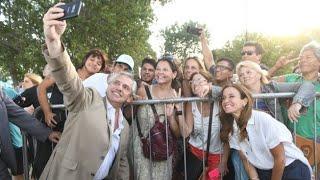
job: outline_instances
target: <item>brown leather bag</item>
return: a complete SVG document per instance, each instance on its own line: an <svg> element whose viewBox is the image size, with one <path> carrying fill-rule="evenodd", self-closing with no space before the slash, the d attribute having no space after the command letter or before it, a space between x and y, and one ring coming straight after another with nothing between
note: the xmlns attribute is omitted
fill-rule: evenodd
<svg viewBox="0 0 320 180"><path fill-rule="evenodd" d="M305 156L308 160L311 166L312 164L312 167L315 163L314 142L314 141L303 137L295 134L296 142L297 147L301 149ZM316 143L316 151L317 155L316 157L316 161L318 165L318 169L319 168L320 162L320 144L318 143Z"/></svg>
<svg viewBox="0 0 320 180"><path fill-rule="evenodd" d="M154 104L150 104L154 115L155 121L155 122L154 126L150 129L150 133L147 137L143 137L141 130L140 124L138 119L136 120L138 132L142 143L143 154L146 158L150 158L154 161L162 161L167 160L167 159L173 152L173 139L171 131L168 122L166 127L165 123L161 123L159 120L159 117L156 111ZM152 99L148 86L144 86L148 97L148 99Z"/></svg>

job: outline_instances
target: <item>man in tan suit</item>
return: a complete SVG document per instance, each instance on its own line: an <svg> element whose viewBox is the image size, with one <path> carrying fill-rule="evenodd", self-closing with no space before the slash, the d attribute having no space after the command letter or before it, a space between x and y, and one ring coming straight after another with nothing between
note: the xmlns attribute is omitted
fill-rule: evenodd
<svg viewBox="0 0 320 180"><path fill-rule="evenodd" d="M127 151L129 126L122 114L121 107L128 99L132 94L136 88L132 75L126 72L113 74L108 80L107 96L102 98L96 90L84 87L64 47L61 42L61 36L65 30L67 22L54 20L63 16L63 9L56 6L49 9L43 18L45 39L47 47L44 51L45 58L52 70L52 75L64 96L64 103L69 113L65 124L64 131L59 142L55 148L40 178L42 180L46 179L53 180L77 180L100 179L129 179L129 173L127 157Z"/></svg>

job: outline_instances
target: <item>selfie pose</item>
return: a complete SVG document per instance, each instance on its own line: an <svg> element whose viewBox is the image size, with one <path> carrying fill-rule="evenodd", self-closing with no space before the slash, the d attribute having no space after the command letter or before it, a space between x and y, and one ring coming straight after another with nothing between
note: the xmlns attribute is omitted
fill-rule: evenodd
<svg viewBox="0 0 320 180"><path fill-rule="evenodd" d="M68 111L68 114L61 140L56 146L40 178L42 180L49 180L64 179L68 180L109 179L129 179L129 168L126 154L129 135L129 126L122 114L121 109L122 105L129 99L136 88L134 80L131 74L125 72L112 74L108 79L108 86L106 96L102 98L97 90L92 88L85 88L71 61L67 52L61 41L61 37L66 28L66 22L62 21L56 20L64 15L63 10L57 6L62 4L60 3L49 9L43 18L45 39L47 47L43 52L46 60L52 70L52 76L55 80L57 85L64 97L64 103Z"/></svg>

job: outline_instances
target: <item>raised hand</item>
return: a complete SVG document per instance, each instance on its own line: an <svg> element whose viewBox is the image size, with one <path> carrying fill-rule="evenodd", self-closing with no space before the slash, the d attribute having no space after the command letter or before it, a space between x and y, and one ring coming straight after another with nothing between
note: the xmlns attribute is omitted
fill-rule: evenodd
<svg viewBox="0 0 320 180"><path fill-rule="evenodd" d="M276 61L275 65L277 68L281 68L285 66L290 63L297 61L299 58L294 57L293 52L291 52L286 56L282 56Z"/></svg>
<svg viewBox="0 0 320 180"><path fill-rule="evenodd" d="M211 86L211 83L205 82L199 82L201 83L197 84L194 90L194 94L195 94L199 97L204 97L210 92L212 84Z"/></svg>
<svg viewBox="0 0 320 180"><path fill-rule="evenodd" d="M63 34L66 28L66 21L60 21L56 19L64 16L63 10L64 11L62 8L56 7L65 3L59 3L49 9L45 15L44 14L43 20L44 26L43 24L44 29L44 33L47 44L49 42L60 40L61 35Z"/></svg>

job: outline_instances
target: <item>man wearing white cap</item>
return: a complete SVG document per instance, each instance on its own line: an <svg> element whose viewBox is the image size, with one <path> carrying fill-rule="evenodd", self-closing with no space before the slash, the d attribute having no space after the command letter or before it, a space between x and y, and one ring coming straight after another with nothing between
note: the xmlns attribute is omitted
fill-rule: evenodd
<svg viewBox="0 0 320 180"><path fill-rule="evenodd" d="M107 84L108 74L102 73L96 73L83 81L83 85L86 87L92 87L96 89L102 97L105 97L106 95ZM133 72L134 65L134 61L132 57L128 55L124 54L123 54L119 56L115 62L113 69L113 72L116 73L127 71L128 72Z"/></svg>

